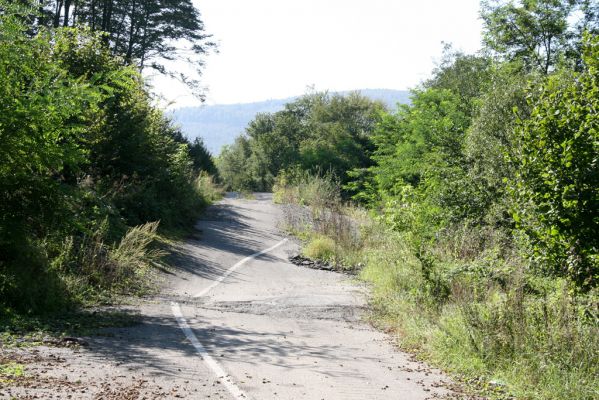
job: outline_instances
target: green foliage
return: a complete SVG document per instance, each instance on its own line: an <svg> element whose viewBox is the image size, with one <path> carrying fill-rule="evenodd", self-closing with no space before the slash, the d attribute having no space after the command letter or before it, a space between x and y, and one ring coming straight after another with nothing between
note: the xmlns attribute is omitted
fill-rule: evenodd
<svg viewBox="0 0 599 400"><path fill-rule="evenodd" d="M459 103L462 112L471 117L476 110L478 99L487 89L493 74L493 68L491 59L477 55L467 55L460 52L453 51L449 45L444 49L443 58L438 66L433 72L433 77L423 84L427 88L442 89L450 91L459 98Z"/></svg>
<svg viewBox="0 0 599 400"><path fill-rule="evenodd" d="M569 276L583 288L596 286L599 276L599 236L596 231L599 224L599 171L597 161L599 150L599 122L597 115L599 102L599 40L590 38L584 56L585 68L581 74L565 72L550 77L536 100L531 100L531 117L520 121L516 130L516 149L511 159L517 171L511 186L517 206L514 211L514 219L531 240L536 261L542 270L552 273Z"/></svg>
<svg viewBox="0 0 599 400"><path fill-rule="evenodd" d="M379 318L398 330L400 343L433 361L479 382L476 388L495 397L586 399L597 397L597 339L598 213L597 116L599 93L599 42L589 34L580 59L569 51L579 40L571 26L574 10L584 2L546 2L524 1L485 8L487 43L499 56L495 62L483 57L448 53L430 80L413 92L411 104L400 106L394 114L380 112L371 136L370 163L359 164L348 173L344 188L354 192L354 199L369 207L372 220L352 219L338 201L312 207L309 212L303 207L286 209L286 221L293 231L311 239L304 251L314 255L324 254L342 264L366 265L361 276L374 284L374 300ZM305 200L319 181L315 176L297 180L286 170L275 185L275 199L280 202L304 205L318 202ZM594 15L590 4L585 18ZM317 189L328 196L328 189Z"/></svg>
<svg viewBox="0 0 599 400"><path fill-rule="evenodd" d="M311 258L331 260L338 265L365 265L360 274L361 278L371 283L373 290L374 322L388 331L396 332L401 347L418 353L423 358L457 374L477 392L493 398L590 399L597 395L598 352L591 350L599 346L597 331L596 292L582 295L571 290L571 285L567 280L541 277L527 271L525 260L518 256L518 251L502 231L491 227L456 226L437 232L437 241L414 247L414 239L420 232L399 232L368 218L358 210L338 207L312 210L312 219L301 218L303 208L287 208L286 221L290 229L308 238L302 253ZM359 235L354 236L353 244L347 240L347 227L358 225ZM351 223L330 223L331 219L346 222L351 214Z"/></svg>
<svg viewBox="0 0 599 400"><path fill-rule="evenodd" d="M248 139L243 136L239 136L231 146L224 146L219 156L216 161L216 165L218 170L218 174L227 189L237 191L242 191L250 189L262 190L263 186L256 186L253 181L249 164L249 160L251 155ZM265 179L271 177L264 177Z"/></svg>
<svg viewBox="0 0 599 400"><path fill-rule="evenodd" d="M206 172L201 171L195 181L195 188L197 193L203 198L205 202L210 203L214 202L222 198L224 193L223 189L220 185L216 183L214 176L211 175Z"/></svg>
<svg viewBox="0 0 599 400"><path fill-rule="evenodd" d="M461 110L459 98L447 89L430 89L414 92L411 106L402 106L396 115L387 115L372 138L377 147L372 158L377 164L370 169L378 195L369 197L378 198L384 206L386 219L398 229L404 230L417 229L427 229L432 235L436 229L469 213L472 206L470 197L463 196L465 174L463 146L466 131L470 122L465 113Z"/></svg>
<svg viewBox="0 0 599 400"><path fill-rule="evenodd" d="M275 202L283 204L291 204L308 205L319 209L330 208L336 208L340 203L340 187L339 183L332 174L313 174L298 167L281 171L273 188Z"/></svg>
<svg viewBox="0 0 599 400"><path fill-rule="evenodd" d="M201 138L197 137L189 146L189 151L193 164L194 170L202 171L213 176L217 175L217 169L213 159L204 142Z"/></svg>
<svg viewBox="0 0 599 400"><path fill-rule="evenodd" d="M202 56L216 46L210 39L210 35L206 34L199 10L194 6L191 0L162 0L126 1L106 0L99 2L92 0L55 0L49 1L29 0L27 1L43 12L36 18L31 18L33 28L38 30L40 26L55 27L69 27L86 28L104 35L103 41L110 49L112 54L122 57L128 65L136 65L139 69L150 68L180 80L195 90L196 95L203 99L202 89L197 80L203 66ZM176 61L189 64L195 70L195 74L176 73L168 68L168 61Z"/></svg>
<svg viewBox="0 0 599 400"><path fill-rule="evenodd" d="M520 4L516 4L512 1L484 1L482 15L484 23L484 43L492 50L504 56L509 60L520 60L529 68L537 69L546 74L554 67L567 48L568 36L568 18L574 9L574 2L565 0L523 0Z"/></svg>
<svg viewBox="0 0 599 400"><path fill-rule="evenodd" d="M510 202L506 196L506 182L514 177L514 167L505 156L517 149L513 132L518 118L526 119L531 111L526 101L526 91L530 82L538 82L540 77L533 75L515 75L510 65L496 67L488 89L479 99L479 105L466 134L464 149L467 166L467 176L470 202L476 205L468 217L473 221L485 225L509 227L513 225L509 206Z"/></svg>
<svg viewBox="0 0 599 400"><path fill-rule="evenodd" d="M325 236L314 236L310 240L303 249L303 252L307 257L315 260L332 261L335 254L335 243L332 239Z"/></svg>
<svg viewBox="0 0 599 400"><path fill-rule="evenodd" d="M233 145L224 149L218 162L220 176L229 188L263 191L270 190L275 182L275 177L283 170L296 166L306 171L329 171L345 184L350 180L347 171L356 168L364 168L370 165L369 155L372 149L370 137L382 107L380 103L372 101L355 93L345 96L316 93L306 95L295 101L286 105L285 110L271 114L259 114L248 126L246 130L247 136L238 138Z"/></svg>
<svg viewBox="0 0 599 400"><path fill-rule="evenodd" d="M159 219L164 228L187 226L210 200L198 191L209 186L205 178L199 183L194 165L210 165L210 156L200 151L201 144L191 145L152 104L139 73L111 54L102 36L83 29L70 28L51 30L39 27L34 34L26 23L35 10L1 0L0 28L0 213L0 305L24 312L39 312L64 308L98 295L138 290L148 268L160 255L150 246L158 223L146 224ZM128 226L145 226L128 231Z"/></svg>
<svg viewBox="0 0 599 400"><path fill-rule="evenodd" d="M458 374L469 382L477 382L474 389L492 398L591 399L597 396L597 333L596 314L588 316L593 312L593 296L573 296L566 281L533 278L514 267L515 259L507 260L482 254L467 264L456 264L455 256L448 257L450 262L436 265L433 273L423 274L424 265L407 243L405 234L376 229L369 238L362 254L366 266L360 276L373 285L377 325L396 332L398 341L403 348L417 351L421 357ZM434 252L445 252L440 246Z"/></svg>

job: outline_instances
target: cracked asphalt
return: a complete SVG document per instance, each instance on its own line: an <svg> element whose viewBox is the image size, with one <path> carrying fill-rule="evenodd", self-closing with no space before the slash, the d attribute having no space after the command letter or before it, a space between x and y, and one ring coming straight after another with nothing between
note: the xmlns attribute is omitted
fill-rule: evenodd
<svg viewBox="0 0 599 400"><path fill-rule="evenodd" d="M235 399L234 395L223 383L226 378L242 391L244 399L430 399L457 396L449 390L450 379L395 348L390 337L368 325L363 318L367 310L367 289L354 279L337 273L298 267L288 261L289 256L298 253L298 244L291 239L269 252L248 260L201 297L194 297L215 282L234 265L246 257L277 244L287 237L278 227L282 216L280 208L272 204L272 195L258 193L252 201L230 195L209 209L197 225L198 231L194 238L178 245L173 260L173 268L163 276L164 286L159 295L129 308L139 315L141 323L132 327L103 330L101 335L85 338L87 346L60 348L43 346L11 350L13 356L32 360L27 367L28 378L0 384L0 398L143 399ZM177 303L190 329L212 359L225 371L227 376L217 376L182 331L172 311L172 303Z"/></svg>

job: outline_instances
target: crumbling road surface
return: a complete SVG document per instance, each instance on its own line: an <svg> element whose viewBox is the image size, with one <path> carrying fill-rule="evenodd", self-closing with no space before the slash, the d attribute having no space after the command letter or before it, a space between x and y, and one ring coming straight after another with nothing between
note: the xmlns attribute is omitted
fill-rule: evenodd
<svg viewBox="0 0 599 400"><path fill-rule="evenodd" d="M353 278L332 272L299 267L289 263L288 257L298 253L298 244L279 230L280 209L273 205L270 194L256 194L256 199L248 200L230 196L209 209L197 226L198 232L195 238L180 245L171 271L164 275L164 288L159 296L145 300L134 306L142 322L132 327L104 330L101 335L84 338L86 345L62 348L41 346L17 350L13 356L32 360L27 369L30 379L0 387L0 398L143 399L165 398L210 399L360 399L429 399L454 396L447 387L448 378L395 349L390 337L370 327L365 321L367 290Z"/></svg>

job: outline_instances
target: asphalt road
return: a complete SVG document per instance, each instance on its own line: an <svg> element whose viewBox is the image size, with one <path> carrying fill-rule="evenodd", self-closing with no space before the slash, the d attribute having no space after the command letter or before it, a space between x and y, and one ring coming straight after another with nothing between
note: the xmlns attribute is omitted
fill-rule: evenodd
<svg viewBox="0 0 599 400"><path fill-rule="evenodd" d="M39 382L64 382L54 386L50 383L33 388L16 388L9 395L63 398L118 399L188 398L193 399L432 399L451 394L444 384L448 378L396 349L390 337L372 328L365 321L367 290L363 285L344 275L294 266L287 259L298 252L298 244L279 229L280 209L273 205L269 194L256 194L256 199L248 200L230 196L211 208L197 225L198 232L195 238L180 245L171 271L165 274L162 294L135 306L143 322L135 327L107 330L103 335L87 338L89 344L79 349L37 347Z"/></svg>

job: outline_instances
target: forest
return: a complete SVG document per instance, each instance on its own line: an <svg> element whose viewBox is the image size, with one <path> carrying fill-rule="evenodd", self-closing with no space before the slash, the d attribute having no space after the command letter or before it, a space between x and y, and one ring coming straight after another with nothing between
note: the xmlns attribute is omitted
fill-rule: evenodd
<svg viewBox="0 0 599 400"><path fill-rule="evenodd" d="M227 188L244 191L273 191L278 202L312 207L312 219L307 221L295 215L288 215L288 230L303 239L305 256L330 262L342 269L354 270L373 287L377 325L396 333L401 346L444 368L462 374L468 382L489 394L541 399L589 399L597 397L598 355L599 197L599 4L595 1L482 1L483 49L477 54L465 54L447 46L431 77L412 90L411 103L393 110L357 94L310 93L286 105L283 111L258 115L232 145L225 147L216 161L219 173ZM495 377L492 384L480 385L480 376Z"/></svg>
<svg viewBox="0 0 599 400"><path fill-rule="evenodd" d="M211 46L198 13L189 1L49 1L16 1L0 0L0 311L2 315L46 313L106 301L118 294L143 292L148 287L148 274L164 253L155 243L159 232L176 232L190 228L201 210L215 195L209 174L214 174L215 167L201 140L190 142L157 106L141 75L144 66L168 73L160 61L180 57L170 40L179 38L194 43L194 52L198 57Z"/></svg>

